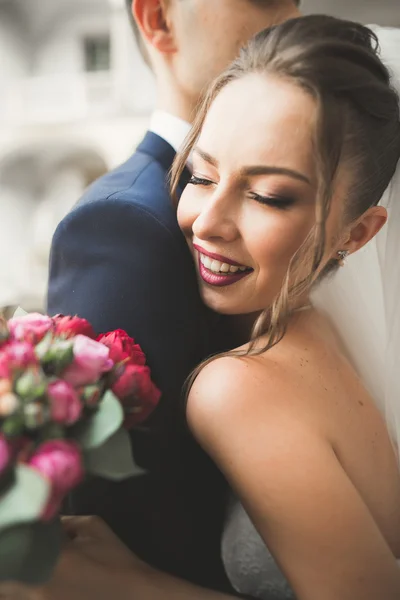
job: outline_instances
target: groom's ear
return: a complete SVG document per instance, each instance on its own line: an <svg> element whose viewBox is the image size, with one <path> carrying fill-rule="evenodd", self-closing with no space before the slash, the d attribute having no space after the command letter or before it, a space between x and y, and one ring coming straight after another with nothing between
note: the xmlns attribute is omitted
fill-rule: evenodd
<svg viewBox="0 0 400 600"><path fill-rule="evenodd" d="M160 53L165 54L176 52L177 48L175 39L173 33L169 3L164 0L133 0L132 5L132 11L134 18L143 38L146 42Z"/></svg>
<svg viewBox="0 0 400 600"><path fill-rule="evenodd" d="M375 237L385 224L387 220L387 210L381 206L374 206L367 210L355 223L351 228L349 234L347 241L342 245L340 249L349 251L349 253L354 253Z"/></svg>

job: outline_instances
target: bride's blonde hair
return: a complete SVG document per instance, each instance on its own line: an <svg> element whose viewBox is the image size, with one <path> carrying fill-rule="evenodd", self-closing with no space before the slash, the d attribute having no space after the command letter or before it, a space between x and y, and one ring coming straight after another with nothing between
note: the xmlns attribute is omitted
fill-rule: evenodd
<svg viewBox="0 0 400 600"><path fill-rule="evenodd" d="M175 160L171 175L172 194L175 198L180 178L188 158L198 139L208 111L215 98L229 83L253 73L280 76L299 86L315 99L317 115L314 142L317 183L315 224L305 242L292 258L281 289L274 301L257 319L252 332L250 348L246 354L264 352L280 341L285 333L291 309L299 297L310 291L323 260L326 241L326 222L330 209L333 190L339 167L344 161L351 169L352 180L346 198L345 218L348 223L361 216L368 208L377 204L393 176L400 156L400 131L399 98L390 83L390 73L379 58L379 44L376 36L370 29L360 24L321 15L315 15L291 20L260 33L242 50L238 58L213 84L200 104L191 132L182 151ZM319 277L336 270L338 260L331 260L322 270ZM259 336L265 334L267 342L255 352L255 342ZM309 273L300 277L300 272L304 273L304 266Z"/></svg>

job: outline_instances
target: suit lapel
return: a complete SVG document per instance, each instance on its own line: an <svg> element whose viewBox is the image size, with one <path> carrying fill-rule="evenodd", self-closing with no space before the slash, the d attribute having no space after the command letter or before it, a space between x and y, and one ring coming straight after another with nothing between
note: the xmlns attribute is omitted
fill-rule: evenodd
<svg viewBox="0 0 400 600"><path fill-rule="evenodd" d="M155 133L148 131L143 140L138 147L136 151L149 155L162 165L167 174L169 175L172 165L176 155L175 151L169 143ZM185 167L180 179L179 185L181 194L189 181L191 176L189 169Z"/></svg>

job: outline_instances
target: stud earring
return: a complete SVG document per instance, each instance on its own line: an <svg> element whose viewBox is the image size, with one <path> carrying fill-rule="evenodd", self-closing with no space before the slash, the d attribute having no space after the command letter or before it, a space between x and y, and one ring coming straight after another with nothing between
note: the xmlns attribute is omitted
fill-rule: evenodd
<svg viewBox="0 0 400 600"><path fill-rule="evenodd" d="M349 251L347 250L341 250L337 252L338 257L339 257L338 261L340 266L344 266L346 258L349 256Z"/></svg>

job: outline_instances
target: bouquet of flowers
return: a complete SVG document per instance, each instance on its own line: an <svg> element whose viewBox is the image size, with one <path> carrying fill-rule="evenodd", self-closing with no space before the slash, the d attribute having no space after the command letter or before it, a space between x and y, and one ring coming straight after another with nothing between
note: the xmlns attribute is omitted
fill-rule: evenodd
<svg viewBox="0 0 400 600"><path fill-rule="evenodd" d="M62 532L58 517L64 497L90 473L117 481L143 472L134 462L127 430L145 420L157 405L161 394L152 381L143 351L124 331L118 330L96 337L91 325L85 319L59 315L52 318L38 314L28 314L19 311L7 322L0 323L0 580L16 580L30 584L43 583L49 578L57 561L62 539Z"/></svg>

